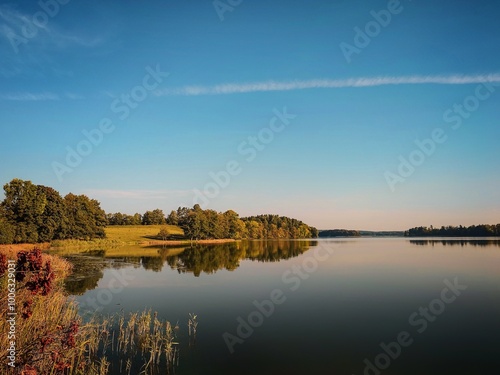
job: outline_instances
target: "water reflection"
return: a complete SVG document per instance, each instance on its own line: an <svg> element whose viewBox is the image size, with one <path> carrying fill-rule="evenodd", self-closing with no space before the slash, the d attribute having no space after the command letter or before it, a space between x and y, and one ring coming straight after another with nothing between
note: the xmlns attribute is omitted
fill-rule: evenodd
<svg viewBox="0 0 500 375"><path fill-rule="evenodd" d="M500 332L500 277L498 271L500 262L499 239L440 238L363 238L339 240L295 241L257 241L184 248L143 248L135 246L71 255L79 262L101 262L78 266L79 270L95 279L72 285L92 289L99 279L98 287L77 298L82 305L91 300L102 301L103 314L141 311L146 307L158 312L158 318L183 322L189 312L195 312L200 318L200 328L195 347L190 348L186 324L179 332L181 359L176 373L180 375L197 374L211 375L248 374L376 374L365 370L366 359L372 361L383 352L382 346L394 342L403 330L410 333L415 343L402 349L401 354L382 374L427 375L448 374L461 375L498 373L498 340L492 332ZM286 298L262 324L254 327L251 335L230 354L222 333L237 334L249 319L275 289L282 290ZM332 246L333 253L294 291L282 278L285 271L302 268L315 252L314 245ZM445 280L468 286L462 295L439 312L432 312L443 290ZM115 273L113 267L124 267L131 281L107 303L103 296L108 292ZM418 311L423 307L434 320L421 333L409 318ZM142 369L132 369L131 374L139 374Z"/></svg>
<svg viewBox="0 0 500 375"><path fill-rule="evenodd" d="M232 271L239 267L240 260L244 259L248 259L261 262L274 262L295 257L303 253L311 247L316 245L317 241L245 241L245 242L198 246L188 248L180 254L173 256L167 256L167 263L171 268L176 270L180 273L193 273L197 278L202 273L211 274L222 269Z"/></svg>
<svg viewBox="0 0 500 375"><path fill-rule="evenodd" d="M104 276L104 269L109 268L120 268L129 265L125 262L112 259L105 259L105 253L103 250L89 251L82 254L68 255L63 256L73 264L73 271L64 281L65 290L72 295L83 295L87 290L91 290L96 288L100 279Z"/></svg>
<svg viewBox="0 0 500 375"><path fill-rule="evenodd" d="M317 241L308 241L273 240L269 241L246 241L209 245L196 245L189 247L131 247L103 250L82 251L77 254L71 254L71 250L53 252L67 258L74 266L73 272L65 281L65 287L68 293L75 295L79 295L96 288L105 268L119 268L132 265L156 272L161 272L166 263L171 269L179 273L192 274L198 278L202 273L212 274L220 270L227 270L232 271L238 268L241 261L247 259L260 262L275 262L296 257L312 247L317 245Z"/></svg>
<svg viewBox="0 0 500 375"><path fill-rule="evenodd" d="M423 240L410 240L410 243L415 245L426 246L430 245L433 246L439 244L445 246L449 245L452 246L459 246L463 247L468 245L484 247L491 246L500 246L500 239L427 239Z"/></svg>

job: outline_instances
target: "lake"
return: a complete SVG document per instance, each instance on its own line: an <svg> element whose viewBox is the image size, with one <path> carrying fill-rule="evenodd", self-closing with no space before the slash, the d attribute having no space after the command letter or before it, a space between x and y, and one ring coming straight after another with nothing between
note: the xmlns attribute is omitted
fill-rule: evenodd
<svg viewBox="0 0 500 375"><path fill-rule="evenodd" d="M304 241L247 241L218 245L197 246L193 248L145 248L132 247L93 251L71 255L71 249L60 252L77 266L65 285L81 305L82 314L98 312L105 314L140 311L150 307L161 318L179 324L178 334L180 355L175 373L180 375L195 374L323 374L370 375L497 374L500 362L500 239L460 239L354 238ZM188 313L196 313L199 321L195 341L188 339ZM112 374L124 373L115 366Z"/></svg>

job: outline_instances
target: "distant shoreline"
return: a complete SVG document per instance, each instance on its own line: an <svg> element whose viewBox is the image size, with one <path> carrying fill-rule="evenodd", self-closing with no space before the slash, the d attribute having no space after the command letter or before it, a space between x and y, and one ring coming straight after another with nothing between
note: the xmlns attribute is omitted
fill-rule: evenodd
<svg viewBox="0 0 500 375"><path fill-rule="evenodd" d="M56 243L29 243L7 244L0 244L0 251L6 251L10 250L14 251L31 250L35 248L42 250L46 250L62 248L81 248L118 247L136 245L141 247L156 246L173 246L197 244L205 244L203 245L230 243L236 242L239 240L231 239L216 239L194 240L148 240L129 242L122 242L114 240L102 239L100 240L69 240L53 241Z"/></svg>

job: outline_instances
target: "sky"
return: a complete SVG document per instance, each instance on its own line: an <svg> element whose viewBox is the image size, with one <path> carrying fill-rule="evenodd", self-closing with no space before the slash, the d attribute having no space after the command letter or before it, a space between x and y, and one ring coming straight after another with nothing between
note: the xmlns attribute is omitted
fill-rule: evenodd
<svg viewBox="0 0 500 375"><path fill-rule="evenodd" d="M294 217L320 229L404 230L416 226L467 225L500 222L500 22L500 3L493 1L438 1L425 0L355 1L284 0L268 1L230 0L155 1L44 0L0 2L0 184L19 178L52 187L64 195L70 192L96 198L107 212L136 213L161 207L165 212L197 203L218 211L235 210L242 216L270 213Z"/></svg>

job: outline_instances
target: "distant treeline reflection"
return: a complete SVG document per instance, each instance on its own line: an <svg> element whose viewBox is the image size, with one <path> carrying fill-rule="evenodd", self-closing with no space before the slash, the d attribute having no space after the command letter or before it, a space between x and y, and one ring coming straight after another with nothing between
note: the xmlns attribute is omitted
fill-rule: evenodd
<svg viewBox="0 0 500 375"><path fill-rule="evenodd" d="M475 240L471 239L467 239L461 240L463 239L450 240L446 239L436 240L432 239L430 240L410 240L410 244L425 246L438 244L454 246L464 246L468 245L484 247L489 246L500 246L500 240L494 239Z"/></svg>
<svg viewBox="0 0 500 375"><path fill-rule="evenodd" d="M159 247L147 248L147 253L155 255L141 256L140 254L146 252L144 248L138 248L133 252L128 251L130 256L118 256L114 250L99 250L89 251L73 256L67 256L75 266L72 274L65 282L66 291L73 295L81 295L86 291L96 288L105 268L119 268L132 265L137 268L141 267L150 271L161 272L166 263L172 269L180 273L192 273L196 278L203 273L212 274L220 270L227 270L232 271L238 268L241 260L247 259L262 262L275 262L296 257L303 253L313 246L317 246L317 241L311 240L299 240L295 241L283 240L264 240L260 241L246 241L209 245L197 245L185 248Z"/></svg>

